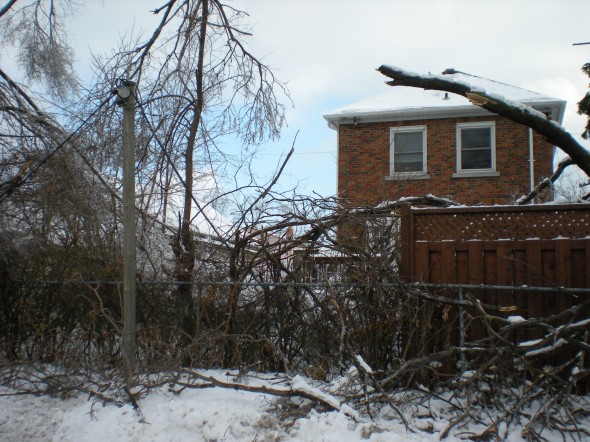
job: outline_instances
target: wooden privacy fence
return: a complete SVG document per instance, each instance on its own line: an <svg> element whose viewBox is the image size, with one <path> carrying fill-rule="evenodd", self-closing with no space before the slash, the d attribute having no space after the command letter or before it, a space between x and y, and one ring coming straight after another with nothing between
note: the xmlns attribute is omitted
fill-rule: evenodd
<svg viewBox="0 0 590 442"><path fill-rule="evenodd" d="M400 275L405 281L431 283L505 285L517 286L524 285L535 287L567 287L590 288L590 204L555 205L437 208L419 208L404 206L401 210L401 252ZM538 307L531 305L531 310Z"/></svg>
<svg viewBox="0 0 590 442"><path fill-rule="evenodd" d="M526 319L548 317L589 300L590 276L590 204L570 205L503 206L489 207L431 208L401 207L401 244L400 277L407 282L422 283L442 296L456 298L469 295L485 304L500 306L500 311L492 313L501 316L521 316ZM446 311L442 305L440 310L434 309L430 317L430 334L422 337L413 347L417 354L427 354L486 337L486 327L473 311ZM544 332L540 328L523 330L513 337L516 343L543 338ZM590 307L586 306L575 314L563 318L553 326L590 318ZM556 366L573 357L576 352L568 351L557 356L545 359L545 363ZM581 388L587 392L590 386L587 381ZM436 288L451 284L452 288Z"/></svg>

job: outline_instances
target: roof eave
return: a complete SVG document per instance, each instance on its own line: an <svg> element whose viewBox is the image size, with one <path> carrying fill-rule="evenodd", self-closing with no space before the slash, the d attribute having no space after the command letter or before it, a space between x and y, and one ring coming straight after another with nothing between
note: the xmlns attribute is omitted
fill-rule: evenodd
<svg viewBox="0 0 590 442"><path fill-rule="evenodd" d="M482 116L491 115L491 113L479 107L470 105L471 106L441 107L419 108L411 108L394 110L374 111L363 111L343 113L329 114L323 115L324 119L328 122L328 126L333 129L337 129L340 124L345 124L374 123L392 121L403 121L423 119L431 119L450 118L468 116Z"/></svg>
<svg viewBox="0 0 590 442"><path fill-rule="evenodd" d="M565 114L566 101L562 100L547 100L549 101L530 103L524 102L524 104L527 104L535 109L543 111L543 110L548 109L551 111L551 116L553 120L557 122L561 125Z"/></svg>
<svg viewBox="0 0 590 442"><path fill-rule="evenodd" d="M409 108L393 110L371 111L362 111L343 113L327 114L323 116L327 122L329 127L335 130L342 124L376 123L380 122L418 120L425 119L453 118L475 116L486 116L494 114L480 107L472 105L463 106ZM523 101L522 103L532 107L543 112L551 112L552 119L561 125L564 117L566 101L560 100L548 100L546 101Z"/></svg>

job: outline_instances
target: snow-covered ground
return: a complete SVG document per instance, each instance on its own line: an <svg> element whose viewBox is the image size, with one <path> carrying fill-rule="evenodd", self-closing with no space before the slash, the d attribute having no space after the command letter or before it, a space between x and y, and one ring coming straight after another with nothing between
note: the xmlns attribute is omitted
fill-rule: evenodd
<svg viewBox="0 0 590 442"><path fill-rule="evenodd" d="M23 394L5 386L0 386L0 441L67 441L77 442L138 441L210 442L233 441L321 441L428 442L442 440L456 442L482 432L497 415L492 410L484 410L469 426L455 425L458 414L449 413L449 401L453 393L415 402L406 396L406 404L399 407L385 405L379 410L374 410L372 419L339 402L337 395L330 393L351 380L347 377L319 385L300 376L294 378L278 375L249 374L237 376L237 373L209 370L200 379L189 381L185 379L175 383L161 382L147 393L139 394L138 409L121 400L119 405L98 399L99 393L90 397L87 393L61 398L44 395ZM555 433L545 430L541 431L546 440L583 440L590 432L590 419L586 413L584 418L576 423L576 430ZM502 422L497 428L498 439L513 442L525 441L520 432L527 421L521 419L508 427ZM289 397L220 387L201 387L212 384L206 380L218 381L253 389L273 389L277 392L299 392ZM341 411L322 411L312 401L302 398L307 394L333 406ZM398 413L403 414L412 430L408 432ZM522 415L534 415L532 410Z"/></svg>
<svg viewBox="0 0 590 442"><path fill-rule="evenodd" d="M304 416L287 423L281 419L276 407L282 400L275 396L220 388L186 389L179 393L170 392L166 386L152 392L140 400L141 413L136 412L131 405L118 406L111 404L103 404L82 396L66 399L53 398L48 396L12 395L13 391L0 386L0 441L95 441L99 442L114 441L208 441L327 441L437 441L437 435L420 432L408 433L401 422L394 420L379 422L378 428L369 420L356 422L341 412L317 412L312 410Z"/></svg>

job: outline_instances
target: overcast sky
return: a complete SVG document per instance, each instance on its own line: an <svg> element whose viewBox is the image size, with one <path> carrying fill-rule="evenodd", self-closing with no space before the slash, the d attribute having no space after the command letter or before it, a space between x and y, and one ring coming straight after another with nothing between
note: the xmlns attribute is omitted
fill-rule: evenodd
<svg viewBox="0 0 590 442"><path fill-rule="evenodd" d="M293 102L287 113L289 127L285 129L280 142L267 145L257 163L261 173L269 173L290 148L297 131L296 154L288 165L282 184L285 189L299 181L301 192L328 195L336 193L336 132L328 128L322 115L332 110L380 93L386 88L385 78L374 70L382 64L390 64L421 73L439 73L450 67L469 73L533 90L568 101L564 126L574 134L580 134L585 120L576 116L576 103L585 93L589 81L579 68L590 59L590 45L573 47L573 43L590 41L590 0L250 0L238 0L230 4L249 12L253 35L249 43L253 51L275 70L277 77L288 84ZM164 2L143 0L103 0L89 3L71 31L80 46L78 58L83 65L88 49L98 51L117 39L116 29L144 28L149 33L155 17L149 11Z"/></svg>

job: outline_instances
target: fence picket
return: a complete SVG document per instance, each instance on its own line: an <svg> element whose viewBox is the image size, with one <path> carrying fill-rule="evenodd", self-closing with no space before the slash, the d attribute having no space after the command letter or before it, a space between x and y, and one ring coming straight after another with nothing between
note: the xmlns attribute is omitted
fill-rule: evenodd
<svg viewBox="0 0 590 442"><path fill-rule="evenodd" d="M497 276L497 285L513 285L513 270L512 241L505 240L497 241L496 248ZM502 291L497 296L497 300L499 305L506 307L512 306L515 303L511 293L507 291Z"/></svg>

